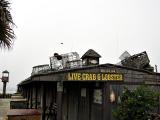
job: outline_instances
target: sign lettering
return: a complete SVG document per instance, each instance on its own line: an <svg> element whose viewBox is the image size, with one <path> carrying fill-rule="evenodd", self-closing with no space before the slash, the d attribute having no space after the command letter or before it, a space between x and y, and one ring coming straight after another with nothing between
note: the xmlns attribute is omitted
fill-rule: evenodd
<svg viewBox="0 0 160 120"><path fill-rule="evenodd" d="M78 81L88 81L86 80L91 81L122 81L123 79L123 75L118 73L68 73L67 78L67 80Z"/></svg>

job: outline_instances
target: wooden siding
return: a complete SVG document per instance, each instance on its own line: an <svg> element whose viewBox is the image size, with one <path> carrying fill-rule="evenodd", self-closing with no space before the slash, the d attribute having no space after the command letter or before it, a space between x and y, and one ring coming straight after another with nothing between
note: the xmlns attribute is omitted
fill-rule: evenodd
<svg viewBox="0 0 160 120"><path fill-rule="evenodd" d="M91 93L90 88L83 88L83 87L80 89L86 89L86 96L81 96L80 94L79 99L79 106L78 117L79 115L78 120L90 120L90 114L91 110L90 109L90 105Z"/></svg>
<svg viewBox="0 0 160 120"><path fill-rule="evenodd" d="M109 66L103 66L99 67L92 67L84 69L67 70L67 71L54 72L49 74L45 74L37 76L32 76L32 80L31 83L35 81L37 89L36 88L35 90L35 86L29 83L22 85L22 88L23 94L27 99L31 103L29 104L34 103L34 99L37 98L37 108L42 110L42 106L46 108L46 109L43 108L46 117L48 114L46 111L49 106L52 102L58 103L57 99L57 95L60 95L59 99L63 100L62 101L62 114L62 120L114 120L113 115L112 117L112 112L116 107L118 103L119 98L118 98L122 93L124 86L128 86L130 90L131 89L135 89L138 85L144 84L146 80L147 81L156 83L160 79L160 75L147 72L146 72L139 70L129 69L125 69L121 67ZM123 81L97 81L99 80L91 81L68 81L66 77L68 73L68 72L91 73L111 73L113 72L123 74ZM102 103L95 103L94 100L94 90L97 89L101 89L102 91ZM59 82L63 83L63 92L62 94L57 92L57 82ZM111 91L114 91L116 97L116 101L113 103L110 102L110 95ZM41 85L44 85L45 91L45 103L46 104L42 103L42 99L44 92L42 92ZM86 95L82 95L81 93L81 89L86 89ZM156 90L160 90L158 83L156 86ZM158 111L159 110L160 106L159 105ZM31 106L34 108L34 105ZM37 94L35 91L37 90Z"/></svg>

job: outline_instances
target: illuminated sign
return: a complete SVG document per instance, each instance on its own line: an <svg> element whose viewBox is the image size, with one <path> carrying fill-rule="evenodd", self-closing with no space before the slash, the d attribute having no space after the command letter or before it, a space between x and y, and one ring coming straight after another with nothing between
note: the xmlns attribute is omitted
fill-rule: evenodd
<svg viewBox="0 0 160 120"><path fill-rule="evenodd" d="M78 81L95 81L93 80L98 81L122 81L123 79L123 75L118 73L68 73L67 78L67 80Z"/></svg>

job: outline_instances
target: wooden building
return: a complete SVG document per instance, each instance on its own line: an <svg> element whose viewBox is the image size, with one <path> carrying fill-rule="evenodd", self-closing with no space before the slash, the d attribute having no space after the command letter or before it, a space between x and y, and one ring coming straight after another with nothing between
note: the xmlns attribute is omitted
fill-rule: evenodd
<svg viewBox="0 0 160 120"><path fill-rule="evenodd" d="M19 92L27 99L29 103L28 108L35 108L41 110L41 116L42 120L114 120L112 115L112 111L117 105L120 101L120 95L122 94L124 86L128 86L130 89L134 89L135 87L143 84L147 84L151 86L154 90L160 90L160 74L148 70L130 67L121 65L109 64L99 64L99 59L101 56L93 50L89 49L82 57L82 66L70 68L66 68L57 70L49 70L48 68L46 72L40 72L32 75L28 78L20 83L18 87ZM157 106L157 112L160 112L160 106Z"/></svg>

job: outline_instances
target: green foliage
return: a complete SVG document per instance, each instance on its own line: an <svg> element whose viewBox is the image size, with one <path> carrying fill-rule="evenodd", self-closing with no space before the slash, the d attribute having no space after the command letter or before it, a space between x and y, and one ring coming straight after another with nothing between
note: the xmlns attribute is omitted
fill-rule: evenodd
<svg viewBox="0 0 160 120"><path fill-rule="evenodd" d="M0 48L10 48L12 46L13 40L15 37L15 36L14 32L12 28L14 25L10 11L10 3L6 0L0 0Z"/></svg>
<svg viewBox="0 0 160 120"><path fill-rule="evenodd" d="M147 120L151 117L150 116L149 114L158 103L157 99L159 95L159 94L154 91L150 89L146 86L141 86L132 91L127 88L124 88L124 91L121 97L121 102L115 111L113 111L113 116L118 120Z"/></svg>

